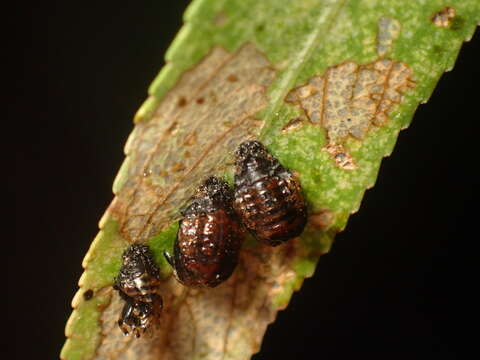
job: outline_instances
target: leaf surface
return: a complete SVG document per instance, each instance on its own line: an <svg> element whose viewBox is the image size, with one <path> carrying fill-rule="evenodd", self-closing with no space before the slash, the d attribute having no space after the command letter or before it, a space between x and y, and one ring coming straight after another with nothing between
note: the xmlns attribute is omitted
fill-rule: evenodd
<svg viewBox="0 0 480 360"><path fill-rule="evenodd" d="M65 359L247 359L259 349L266 327L288 303L292 293L300 288L304 278L312 275L319 256L329 250L335 234L344 228L349 215L357 210L365 190L373 186L382 158L391 153L399 131L409 125L417 105L427 100L442 73L451 69L463 41L468 40L479 22L480 4L476 1L389 1L305 0L289 1L267 0L195 0L186 11L183 26L166 55L167 63L149 89L150 96L136 114L135 127L125 147L126 158L114 184L115 198L100 222L100 230L83 262L85 271L79 282L80 289L72 301L74 310L66 326L67 341L60 356ZM248 239L242 251L239 267L228 281L215 289L188 289L176 283L162 254L163 250L172 248L180 212L200 182L213 173L232 180L232 153L240 142L258 137L285 166L294 171L299 178L308 203L309 223L302 236L280 247L270 248ZM131 243L146 243L151 246L162 274L161 292L166 306L159 328L141 339L124 337L116 324L122 305L111 284L120 267L121 252Z"/></svg>

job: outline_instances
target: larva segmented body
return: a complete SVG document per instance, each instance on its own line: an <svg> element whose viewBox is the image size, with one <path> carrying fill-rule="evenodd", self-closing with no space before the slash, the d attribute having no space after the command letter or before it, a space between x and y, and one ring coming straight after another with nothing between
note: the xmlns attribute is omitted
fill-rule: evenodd
<svg viewBox="0 0 480 360"><path fill-rule="evenodd" d="M114 289L118 290L120 296L125 302L118 324L120 328L125 335L133 334L137 338L159 320L163 306L163 302L161 297L158 293L159 277L159 271L151 256L148 246L144 245L134 244L129 247L122 255L122 266L118 275L115 280Z"/></svg>
<svg viewBox="0 0 480 360"><path fill-rule="evenodd" d="M260 241L272 246L278 245L301 234L307 222L307 213L305 203L299 183L288 170L278 162L259 141L248 141L241 144L236 152L236 169L234 181L235 186L234 209L247 229Z"/></svg>
<svg viewBox="0 0 480 360"><path fill-rule="evenodd" d="M229 278L238 262L239 253L243 240L242 228L232 207L233 192L227 183L214 177L210 177L200 186L188 207L182 212L183 218L180 222L179 229L175 243L173 257L165 253L166 258L174 268L177 279L186 286L201 286L214 287Z"/></svg>

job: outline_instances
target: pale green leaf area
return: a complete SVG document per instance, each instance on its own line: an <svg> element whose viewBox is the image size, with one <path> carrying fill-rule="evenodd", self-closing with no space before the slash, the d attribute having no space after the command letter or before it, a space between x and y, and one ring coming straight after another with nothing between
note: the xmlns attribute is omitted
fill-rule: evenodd
<svg viewBox="0 0 480 360"><path fill-rule="evenodd" d="M320 255L329 250L335 234L346 226L349 215L358 210L364 191L374 185L381 160L392 152L399 131L408 126L418 105L427 101L443 72L452 69L462 43L470 39L480 19L480 2L476 0L355 1L339 0L194 0L186 11L183 26L166 54L167 63L149 89L149 96L136 115L136 127L126 147L127 159L121 169L114 186L116 198L100 223L101 231L93 242L83 264L85 271L79 282L80 289L72 302L74 310L66 326L67 341L61 353L62 359L247 359L259 349L264 332L278 310L286 307L294 291L299 289L304 278L312 275ZM301 237L277 248L265 248L249 237L243 248L239 267L229 281L215 289L186 290L174 280L162 252L172 248L178 226L178 212L192 191L181 182L189 175L197 185L204 173L214 172L232 181L231 150L238 142L253 137L260 139L281 162L298 176L308 204L310 222ZM124 337L116 325L121 303L111 286L121 264L121 253L131 242L147 242L150 246L163 276L164 317L154 335L135 339ZM240 105L231 100L233 110L246 110L248 121L230 127L203 152L193 152L186 161L186 175L170 179L154 169L165 169L177 140L186 139L191 125L199 137L215 134L224 113L219 105L205 107L212 115L209 123L201 120L196 128L172 104L184 95L190 101L188 90L181 90L181 81L200 78L211 69L213 76L201 80L210 91L222 95L250 99ZM222 91L213 79L229 65L239 76L258 71L259 82L255 83L255 76L232 94ZM156 200L149 188L169 187L171 202ZM178 117L178 130L163 138L171 113ZM156 212L142 223L141 215L131 215L136 208ZM148 180L139 180L139 172L152 168ZM91 300L83 294L88 290L94 291ZM164 202L173 208L163 209ZM150 194L147 198L136 194Z"/></svg>

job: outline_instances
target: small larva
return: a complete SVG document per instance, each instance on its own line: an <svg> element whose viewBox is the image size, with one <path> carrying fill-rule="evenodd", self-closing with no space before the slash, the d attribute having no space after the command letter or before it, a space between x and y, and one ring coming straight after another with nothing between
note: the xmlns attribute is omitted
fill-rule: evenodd
<svg viewBox="0 0 480 360"><path fill-rule="evenodd" d="M276 246L302 233L307 221L307 214L305 202L301 192L300 186L289 170L282 166L277 159L273 157L259 141L248 141L241 144L235 154L235 162L236 170L234 180L234 209L247 229L260 241L272 246Z"/></svg>
<svg viewBox="0 0 480 360"><path fill-rule="evenodd" d="M239 253L243 240L243 231L232 207L233 192L227 183L214 177L210 177L199 187L191 202L182 213L183 218L180 222L177 238L174 245L174 252L173 257L165 251L165 256L174 269L175 277L186 286L200 286L215 287L230 277L238 262Z"/></svg>
<svg viewBox="0 0 480 360"><path fill-rule="evenodd" d="M163 302L161 297L158 293L159 277L159 271L152 258L148 246L144 245L134 244L129 247L122 255L122 266L118 275L115 280L114 289L119 291L119 295L125 302L124 306L117 324L125 335L133 334L137 338L154 324L158 323L163 307Z"/></svg>

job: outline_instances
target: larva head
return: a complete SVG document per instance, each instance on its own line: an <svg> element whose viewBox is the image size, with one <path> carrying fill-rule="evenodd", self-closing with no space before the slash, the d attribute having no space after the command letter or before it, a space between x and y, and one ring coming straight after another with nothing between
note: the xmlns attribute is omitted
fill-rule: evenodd
<svg viewBox="0 0 480 360"><path fill-rule="evenodd" d="M195 215L201 213L210 213L222 208L229 212L234 211L230 208L233 200L233 191L227 182L212 176L207 179L198 189L195 195L192 197L190 205L181 212L183 216Z"/></svg>
<svg viewBox="0 0 480 360"><path fill-rule="evenodd" d="M126 249L122 256L122 265L119 274L115 280L115 287L126 295L139 300L143 297L156 292L159 280L159 272L157 267L153 260L152 256L149 249L146 245L135 244Z"/></svg>
<svg viewBox="0 0 480 360"><path fill-rule="evenodd" d="M236 157L235 163L237 166L241 166L250 159L267 159L271 158L271 156L266 148L258 141L252 140L241 143L235 153L235 159Z"/></svg>

